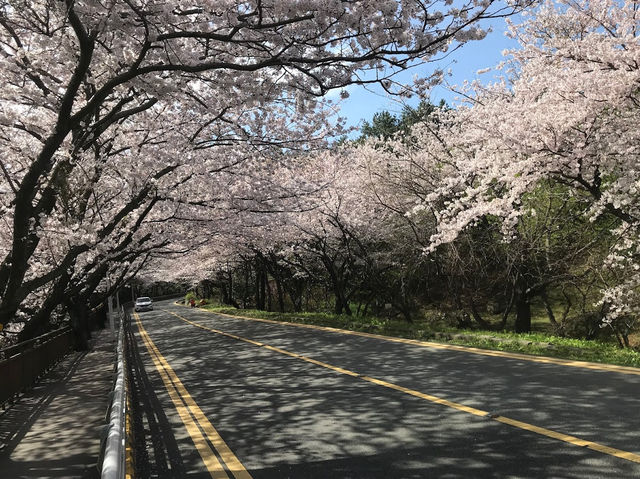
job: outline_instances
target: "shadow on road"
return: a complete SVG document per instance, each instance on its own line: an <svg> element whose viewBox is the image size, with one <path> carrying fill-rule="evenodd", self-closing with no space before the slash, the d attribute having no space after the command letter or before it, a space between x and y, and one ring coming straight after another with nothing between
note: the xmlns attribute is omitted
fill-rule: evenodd
<svg viewBox="0 0 640 479"><path fill-rule="evenodd" d="M145 327L193 397L254 478L480 478L484 477L543 478L601 478L640 477L640 465L501 424L488 418L466 414L233 339L207 332L172 318L157 315L145 322ZM592 413L599 394L614 394L615 387L604 385L573 396L561 394L567 378L557 376L557 369L524 363L500 372L501 365L488 367L482 355L430 356L424 348L391 346L372 342L350 342L340 337L277 330L256 325L200 317L196 319L213 326L359 372L490 411L522 413L533 423L544 416L547 422L565 426L565 416L578 430L592 419L601 422L609 420L611 429L637 441L638 433L624 418L612 415L596 418ZM159 404L154 397L149 407ZM536 409L544 402L545 411ZM566 374L584 374L576 370Z"/></svg>
<svg viewBox="0 0 640 479"><path fill-rule="evenodd" d="M140 354L139 346L129 326L126 331L127 351L127 359L130 375L130 382L131 416L133 435L135 439L134 449L135 477L140 478L157 477L161 478L170 477L174 478L187 477L186 471L174 433L161 404L152 385Z"/></svg>

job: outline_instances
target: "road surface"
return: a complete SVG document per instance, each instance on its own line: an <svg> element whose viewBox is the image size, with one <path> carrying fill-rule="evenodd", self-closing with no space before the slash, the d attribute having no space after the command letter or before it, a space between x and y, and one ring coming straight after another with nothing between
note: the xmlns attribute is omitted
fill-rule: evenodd
<svg viewBox="0 0 640 479"><path fill-rule="evenodd" d="M136 464L140 477L241 478L539 478L640 478L640 370L550 360L531 360L515 355L342 333L321 328L295 326L222 316L165 302L156 303L154 311L134 315L129 337L133 414L132 427L137 439Z"/></svg>

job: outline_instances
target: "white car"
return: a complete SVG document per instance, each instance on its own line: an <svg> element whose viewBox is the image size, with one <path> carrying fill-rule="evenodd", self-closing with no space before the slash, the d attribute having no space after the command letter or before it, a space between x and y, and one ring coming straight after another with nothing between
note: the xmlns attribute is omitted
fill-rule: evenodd
<svg viewBox="0 0 640 479"><path fill-rule="evenodd" d="M150 297L140 297L136 299L135 304L135 311L137 312L148 311L152 311L153 309L153 303Z"/></svg>

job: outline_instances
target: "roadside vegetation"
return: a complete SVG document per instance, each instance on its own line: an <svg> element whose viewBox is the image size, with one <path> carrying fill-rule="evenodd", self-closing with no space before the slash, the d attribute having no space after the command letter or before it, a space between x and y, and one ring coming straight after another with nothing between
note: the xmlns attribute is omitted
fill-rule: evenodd
<svg viewBox="0 0 640 479"><path fill-rule="evenodd" d="M633 367L640 367L640 352L634 348L622 348L610 340L589 340L563 337L549 333L542 321L533 322L540 331L528 333L518 333L502 331L485 331L474 329L462 329L454 327L439 315L426 316L410 323L404 320L371 316L349 316L323 312L280 312L251 309L239 309L210 300L206 300L200 307L211 312L269 320L321 326L396 337L461 345L473 347L574 360L605 363ZM188 299L194 298L199 302L203 301L190 294Z"/></svg>
<svg viewBox="0 0 640 479"><path fill-rule="evenodd" d="M604 181L596 164L593 189L586 191L550 173L525 186L507 185L508 178L486 180L493 187L472 203L467 203L473 192L464 192L455 168L446 174L449 160L434 158L451 153L435 138L446 132L457 113L444 103L436 105L424 101L415 107L406 107L399 115L383 111L364 123L358 140L343 140L330 157L309 160L313 173L327 180L306 211L274 214L258 237L253 228L226 245L224 261L205 255L198 257L204 273L189 294L199 301L209 297L207 308L223 313L326 326L422 340L438 341L499 350L640 367L639 300L640 242L636 243L636 231L620 208L601 209L597 200L609 183L619 177L615 171ZM335 160L338 168L319 174L318 170ZM510 202L509 211L495 211L497 203ZM438 190L444 181L457 185L451 191ZM478 185L475 173L470 171L469 185ZM507 198L511 187L518 189L516 196ZM461 135L467 126L458 124Z"/></svg>

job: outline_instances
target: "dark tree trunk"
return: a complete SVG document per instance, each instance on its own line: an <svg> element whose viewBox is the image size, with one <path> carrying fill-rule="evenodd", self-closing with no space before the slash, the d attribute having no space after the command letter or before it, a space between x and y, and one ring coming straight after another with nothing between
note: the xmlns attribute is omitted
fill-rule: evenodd
<svg viewBox="0 0 640 479"><path fill-rule="evenodd" d="M237 304L234 299L234 292L233 277L231 271L229 270L227 275L227 279L229 287L229 303L232 304Z"/></svg>
<svg viewBox="0 0 640 479"><path fill-rule="evenodd" d="M520 293L517 297L515 304L516 308L515 333L526 333L531 331L531 307L529 299L527 293Z"/></svg>
<svg viewBox="0 0 640 479"><path fill-rule="evenodd" d="M344 277L336 267L332 258L328 254L323 254L321 258L323 264L329 276L334 296L334 313L338 315L343 314L352 315L352 313L345 295Z"/></svg>
<svg viewBox="0 0 640 479"><path fill-rule="evenodd" d="M222 300L223 304L226 304L234 306L235 308L240 309L239 305L237 303L234 299L230 294L228 288L227 290L227 285L225 282L221 282L220 287L222 295Z"/></svg>
<svg viewBox="0 0 640 479"><path fill-rule="evenodd" d="M337 287L334 292L335 298L335 303L334 310L335 314L339 315L344 314L350 316L352 315L352 311L349 305L348 301L345 297L342 289Z"/></svg>
<svg viewBox="0 0 640 479"><path fill-rule="evenodd" d="M413 323L413 321L410 308L404 303L401 304L397 306L404 318L408 323Z"/></svg>
<svg viewBox="0 0 640 479"><path fill-rule="evenodd" d="M268 279L266 272L265 273L265 282L267 298L267 309L268 313L273 311L272 302L272 294L271 285Z"/></svg>
<svg viewBox="0 0 640 479"><path fill-rule="evenodd" d="M214 283L210 280L207 279L200 282L200 285L202 289L202 293L201 297L204 298L211 298L213 295L214 287Z"/></svg>
<svg viewBox="0 0 640 479"><path fill-rule="evenodd" d="M266 280L264 270L262 266L258 257L257 256L255 260L256 272L256 309L261 310L265 310L266 284Z"/></svg>
<svg viewBox="0 0 640 479"><path fill-rule="evenodd" d="M275 278L276 284L277 295L278 299L279 311L283 313L285 312L284 293L283 288L281 284L281 281L277 278Z"/></svg>
<svg viewBox="0 0 640 479"><path fill-rule="evenodd" d="M477 307L472 297L469 301L469 304L470 310L472 314L473 319L477 322L482 329L489 329L489 325L482 317L477 309Z"/></svg>
<svg viewBox="0 0 640 479"><path fill-rule="evenodd" d="M244 288L242 301L243 305L243 309L247 309L247 301L249 286L249 280L250 270L249 266L246 262L244 265Z"/></svg>
<svg viewBox="0 0 640 479"><path fill-rule="evenodd" d="M563 297L564 295L566 301L562 316L562 322L564 322L567 318L570 311L572 307L572 302L570 297L563 289Z"/></svg>
<svg viewBox="0 0 640 479"><path fill-rule="evenodd" d="M105 306L100 306L95 312L96 324L99 329L103 329L106 327L107 319L107 310Z"/></svg>
<svg viewBox="0 0 640 479"><path fill-rule="evenodd" d="M87 351L89 348L89 344L90 334L88 320L88 313L87 306L81 302L70 304L69 312L77 350L82 351Z"/></svg>
<svg viewBox="0 0 640 479"><path fill-rule="evenodd" d="M502 315L501 321L500 322L498 326L498 330L501 331L505 329L507 323L508 317L514 304L515 294L515 289L512 289L509 301Z"/></svg>
<svg viewBox="0 0 640 479"><path fill-rule="evenodd" d="M550 323L555 327L559 326L558 325L558 324L551 306L550 301L547 294L545 290L541 291L541 295Z"/></svg>
<svg viewBox="0 0 640 479"><path fill-rule="evenodd" d="M278 257L273 253L269 253L268 257L266 257L260 253L258 253L267 274L270 274L275 284L275 294L277 298L279 311L284 313L285 309L284 296L285 292L282 285L283 273L282 269L278 264ZM272 287L272 283L269 283L269 300L274 292ZM269 306L269 310L273 309L270 301Z"/></svg>
<svg viewBox="0 0 640 479"><path fill-rule="evenodd" d="M295 285L287 289L287 291L291 300L293 306L294 312L302 312L302 305L303 299L302 290L298 288Z"/></svg>
<svg viewBox="0 0 640 479"><path fill-rule="evenodd" d="M225 304L229 304L229 297L227 288L225 283L223 282L224 283L220 283L220 288L222 296L222 303Z"/></svg>
<svg viewBox="0 0 640 479"><path fill-rule="evenodd" d="M334 313L337 315L341 315L343 311L344 302L343 299L337 295L335 296L335 300Z"/></svg>

